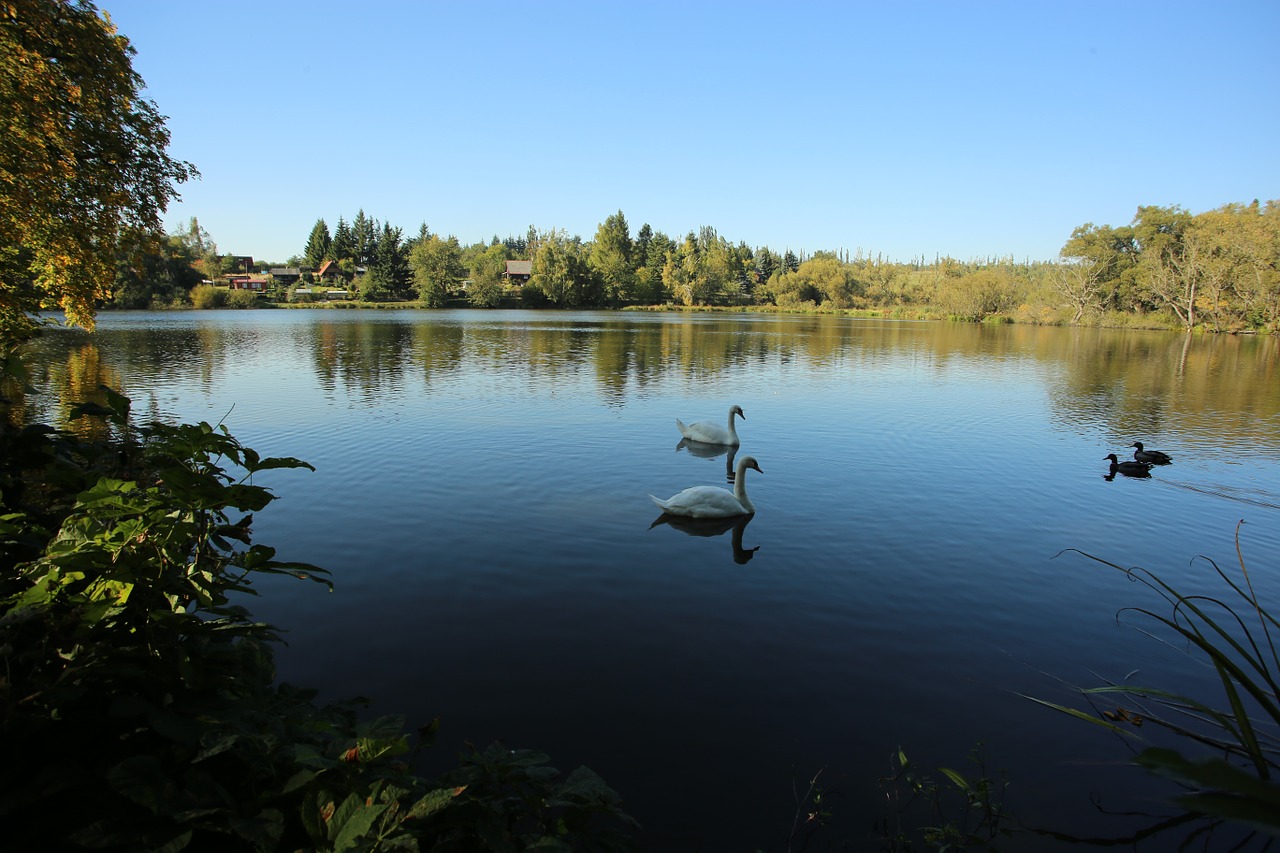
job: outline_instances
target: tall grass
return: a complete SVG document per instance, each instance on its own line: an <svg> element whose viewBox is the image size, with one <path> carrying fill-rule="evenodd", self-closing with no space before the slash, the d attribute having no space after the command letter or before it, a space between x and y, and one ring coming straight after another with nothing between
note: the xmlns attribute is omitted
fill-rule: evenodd
<svg viewBox="0 0 1280 853"><path fill-rule="evenodd" d="M1182 651L1213 669L1222 693L1217 699L1202 699L1155 686L1112 683L1080 691L1094 713L1030 697L1033 701L1117 732L1146 746L1136 754L1137 763L1153 773L1178 783L1183 792L1172 801L1187 814L1218 823L1230 823L1280 837L1280 670L1276 644L1280 624L1257 595L1239 542L1241 521L1235 531L1235 546L1240 576L1234 577L1207 556L1197 558L1210 566L1224 588L1218 595L1184 595L1150 569L1124 567L1076 549L1069 550L1126 575L1153 593L1163 606L1126 608L1118 615L1135 617L1143 633ZM1174 746L1155 745L1138 731L1145 725L1165 734Z"/></svg>

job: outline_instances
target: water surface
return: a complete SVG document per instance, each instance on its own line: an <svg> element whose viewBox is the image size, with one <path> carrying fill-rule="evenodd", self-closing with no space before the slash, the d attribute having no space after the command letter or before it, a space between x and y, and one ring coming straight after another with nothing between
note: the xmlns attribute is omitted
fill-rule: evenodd
<svg viewBox="0 0 1280 853"><path fill-rule="evenodd" d="M1157 604L1123 576L1063 549L1156 569L1176 585L1217 591L1202 554L1233 567L1236 523L1256 586L1273 600L1280 583L1280 378L1274 339L858 320L833 317L520 312L310 312L105 313L95 334L58 330L39 341L42 373L31 406L57 417L61 395L84 396L104 380L128 393L142 416L219 422L262 454L299 456L318 470L268 473L279 500L256 518L255 540L332 570L338 590L279 580L262 583L254 613L286 629L280 676L336 697L372 696L374 713L403 712L412 724L443 718L437 767L466 741L545 749L565 771L583 762L605 776L646 829L647 849L785 850L799 790L821 769L839 832L858 839L870 829L882 797L877 784L899 746L924 763L960 765L974 744L1015 783L1008 805L1030 823L1094 833L1109 828L1088 797L1145 797L1142 774L1110 765L1126 755L1114 739L1027 702L1018 692L1069 702L1063 682L1090 686L1127 675L1179 689L1212 689L1212 675L1115 620L1120 607ZM730 404L746 410L738 434L764 471L747 475L757 513L743 528L694 532L660 524L650 499L696 484L725 484L727 454L700 455L680 446L674 418L724 420ZM1136 439L1176 457L1149 479L1105 478L1107 452L1128 456Z"/></svg>

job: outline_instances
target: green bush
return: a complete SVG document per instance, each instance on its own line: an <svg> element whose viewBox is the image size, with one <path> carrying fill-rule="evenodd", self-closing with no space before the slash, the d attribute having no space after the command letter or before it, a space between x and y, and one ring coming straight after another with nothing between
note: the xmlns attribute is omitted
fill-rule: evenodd
<svg viewBox="0 0 1280 853"><path fill-rule="evenodd" d="M227 307L239 309L254 308L258 306L259 300L257 292L250 290L232 290L228 293L226 302Z"/></svg>
<svg viewBox="0 0 1280 853"><path fill-rule="evenodd" d="M190 294L192 305L198 309L211 309L224 307L227 303L229 290L224 287L220 287L210 284L202 284L192 288Z"/></svg>

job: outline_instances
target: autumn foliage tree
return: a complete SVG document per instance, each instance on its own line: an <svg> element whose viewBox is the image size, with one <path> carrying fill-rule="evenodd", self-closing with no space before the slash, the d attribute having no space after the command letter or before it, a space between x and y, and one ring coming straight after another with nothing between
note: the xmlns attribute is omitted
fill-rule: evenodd
<svg viewBox="0 0 1280 853"><path fill-rule="evenodd" d="M133 49L105 15L87 0L0 0L0 343L11 344L26 337L34 327L33 313L43 308L61 307L70 323L92 327L95 304L107 296L116 274L114 254L122 231L161 235L160 216L178 195L176 186L198 175L192 164L170 158L167 151L170 135L154 103L140 96L144 83L132 66Z"/></svg>

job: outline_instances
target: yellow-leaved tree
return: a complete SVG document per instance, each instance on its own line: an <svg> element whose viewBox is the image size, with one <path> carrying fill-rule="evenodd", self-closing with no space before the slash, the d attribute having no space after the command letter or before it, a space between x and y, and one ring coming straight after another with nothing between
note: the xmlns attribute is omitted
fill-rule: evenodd
<svg viewBox="0 0 1280 853"><path fill-rule="evenodd" d="M199 174L191 164L168 156L169 133L154 103L140 95L144 83L132 66L133 48L93 3L80 0L0 0L0 350L26 338L35 326L34 311L61 307L69 323L92 328L95 302L106 295L115 275L114 255L122 228L158 233L161 214L178 195L176 186Z"/></svg>

